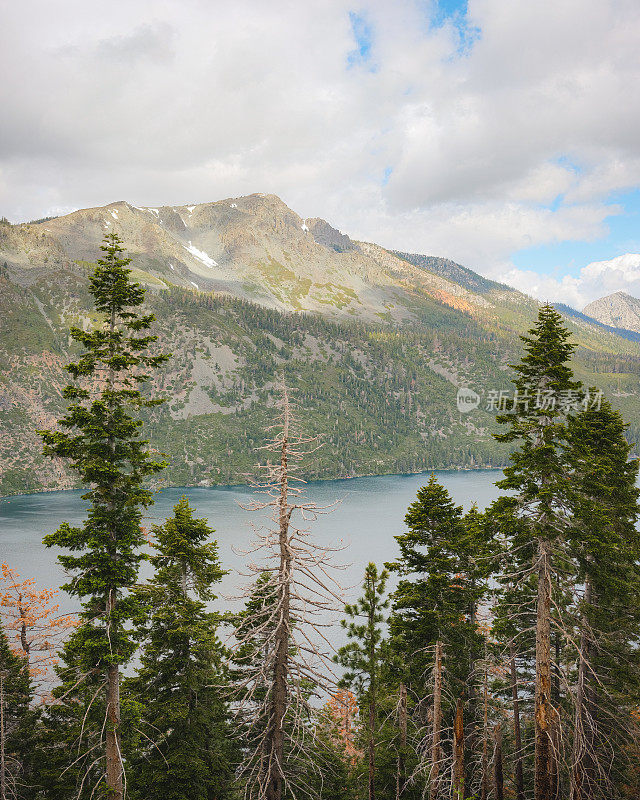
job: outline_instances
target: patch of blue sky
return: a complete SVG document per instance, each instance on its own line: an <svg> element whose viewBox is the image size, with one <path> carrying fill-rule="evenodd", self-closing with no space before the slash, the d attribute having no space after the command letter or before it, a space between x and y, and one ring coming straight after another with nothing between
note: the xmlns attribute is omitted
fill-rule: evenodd
<svg viewBox="0 0 640 800"><path fill-rule="evenodd" d="M476 41L480 38L481 30L469 22L467 0L417 0L418 7L423 11L428 29L441 27L446 23L452 24L456 30L459 38L459 44L456 52L457 56L463 55L469 52Z"/></svg>
<svg viewBox="0 0 640 800"><path fill-rule="evenodd" d="M607 205L611 205L612 213L605 219L606 235L591 241L564 241L524 248L511 255L511 260L516 267L523 269L530 269L539 273L560 277L564 275L577 275L581 268L592 262L608 260L623 254L640 252L640 188L635 190L610 195L607 199ZM549 208L559 207L562 202L561 198L557 198Z"/></svg>
<svg viewBox="0 0 640 800"><path fill-rule="evenodd" d="M349 17L352 33L355 41L356 47L347 54L347 60L348 68L352 68L356 66L365 66L373 72L376 68L372 61L372 50L374 38L373 26L367 18L365 14L353 11L349 11Z"/></svg>

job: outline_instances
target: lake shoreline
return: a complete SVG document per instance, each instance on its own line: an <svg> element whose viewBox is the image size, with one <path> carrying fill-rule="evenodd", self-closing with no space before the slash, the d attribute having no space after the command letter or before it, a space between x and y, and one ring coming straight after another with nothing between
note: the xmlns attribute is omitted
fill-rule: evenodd
<svg viewBox="0 0 640 800"><path fill-rule="evenodd" d="M449 467L433 468L412 472L386 472L357 474L345 476L338 476L307 479L306 483L356 480L363 478L370 478L390 476L405 476L426 475L436 472L466 472L491 471L502 471L506 465L496 466L488 465L471 467L459 467L453 466ZM161 487L156 487L152 489L158 493L168 489L204 489L208 488L229 489L251 485L247 482L227 484L218 483L176 484L168 484ZM83 487L79 485L74 487L64 488L48 488L0 495L0 502L14 498L82 491Z"/></svg>

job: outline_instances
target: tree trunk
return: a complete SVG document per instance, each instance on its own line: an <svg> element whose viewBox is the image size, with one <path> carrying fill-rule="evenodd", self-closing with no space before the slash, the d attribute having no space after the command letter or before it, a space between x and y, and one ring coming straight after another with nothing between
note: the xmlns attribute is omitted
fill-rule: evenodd
<svg viewBox="0 0 640 800"><path fill-rule="evenodd" d="M123 765L121 752L120 717L120 675L118 662L107 666L106 685L106 781L111 800L123 800ZM117 604L117 595L115 587L111 587L108 591L106 607L106 635L109 642L113 626L113 618ZM112 308L110 319L110 356L114 355L113 337L116 326L115 312ZM107 377L108 389L112 392L115 388L115 370L110 366ZM117 535L113 529L111 533L110 557L115 560ZM115 437L111 434L107 442L113 459L115 459ZM108 505L112 513L115 509L116 502L113 496Z"/></svg>
<svg viewBox="0 0 640 800"><path fill-rule="evenodd" d="M464 714L462 697L457 699L454 727L454 761L453 784L453 800L464 800Z"/></svg>
<svg viewBox="0 0 640 800"><path fill-rule="evenodd" d="M510 648L510 667L512 686L513 710L514 739L515 749L514 755L515 759L515 768L516 800L524 800L523 758L519 700L517 675L515 653L515 648L512 641Z"/></svg>
<svg viewBox="0 0 640 800"><path fill-rule="evenodd" d="M405 758L407 742L407 691L406 686L403 681L400 685L399 716L400 744L398 754L396 784L396 800L400 800L404 792L406 767Z"/></svg>
<svg viewBox="0 0 640 800"><path fill-rule="evenodd" d="M368 800L375 800L375 733L376 711L376 699L377 687L376 683L377 671L375 647L375 639L373 633L375 629L375 609L372 601L370 605L368 622L369 636L369 692L368 749ZM373 594L375 595L375 586L371 585L373 581L368 578L368 583Z"/></svg>
<svg viewBox="0 0 640 800"><path fill-rule="evenodd" d="M375 728L376 706L374 691L370 691L369 706L369 716L368 725L369 729L368 762L368 796L369 800L375 800Z"/></svg>
<svg viewBox="0 0 640 800"><path fill-rule="evenodd" d="M5 707L4 692L4 674L0 671L0 800L7 800L6 785L5 741L5 730L4 711Z"/></svg>
<svg viewBox="0 0 640 800"><path fill-rule="evenodd" d="M500 724L496 724L494 731L494 778L495 800L504 800L503 764L502 747L502 732Z"/></svg>
<svg viewBox="0 0 640 800"><path fill-rule="evenodd" d="M554 632L554 648L555 662L553 666L553 674L552 695L553 715L550 730L553 757L550 766L551 771L552 797L556 800L562 800L561 793L559 763L560 741L560 721L559 712L561 707L560 702L560 674L561 640L560 631L556 628ZM558 585L558 579L556 576L556 585Z"/></svg>
<svg viewBox="0 0 640 800"><path fill-rule="evenodd" d="M588 800L588 789L585 793L585 777L588 756L591 745L591 738L589 734L590 726L587 720L587 666L589 662L589 638L587 632L587 626L583 620L580 638L580 644L574 725L573 760L573 772L572 779L571 800ZM584 601L586 605L590 605L592 601L592 585L588 575L585 582L585 590Z"/></svg>
<svg viewBox="0 0 640 800"><path fill-rule="evenodd" d="M550 700L551 684L551 661L550 638L551 604L551 558L549 541L541 538L538 544L538 586L536 632L536 673L535 696L535 763L534 794L535 800L553 800L553 793L551 761L553 757L550 727L553 725L553 712Z"/></svg>
<svg viewBox="0 0 640 800"><path fill-rule="evenodd" d="M120 679L119 666L113 663L107 667L106 684L106 715L107 719L106 732L106 781L110 796L114 800L123 800L123 769L120 742ZM111 624L110 620L116 607L115 590L111 589L109 593L107 604L107 636Z"/></svg>
<svg viewBox="0 0 640 800"><path fill-rule="evenodd" d="M486 645L485 648L485 663L483 685L483 736L481 784L481 800L487 800L489 791L488 758L488 669L486 653Z"/></svg>
<svg viewBox="0 0 640 800"><path fill-rule="evenodd" d="M439 788L440 750L442 715L442 642L438 640L436 647L434 677L433 710L433 726L431 756L430 785L429 800L437 800Z"/></svg>
<svg viewBox="0 0 640 800"><path fill-rule="evenodd" d="M21 621L20 628L20 637L21 645L26 657L27 663L29 663L30 653L30 645L27 638L27 628L26 613L22 603L23 595L20 593L18 597L18 602L17 606Z"/></svg>
<svg viewBox="0 0 640 800"><path fill-rule="evenodd" d="M471 756L467 769L465 781L467 786L471 786L474 766L473 761L478 745L478 696L476 684L476 660L471 660L470 667L470 679L467 686L468 698L468 710L466 726L467 730L468 750ZM475 631L477 622L477 603L471 602L469 610L469 620L471 628Z"/></svg>
<svg viewBox="0 0 640 800"><path fill-rule="evenodd" d="M288 405L285 405L284 433L281 450L279 514L279 538L280 554L279 577L279 619L275 634L275 650L274 677L272 691L272 706L269 724L270 729L267 737L268 753L268 770L266 790L266 800L282 800L284 771L284 720L286 712L288 695L287 691L290 608L290 566L291 558L288 533L291 510L288 504L288 436L289 422Z"/></svg>

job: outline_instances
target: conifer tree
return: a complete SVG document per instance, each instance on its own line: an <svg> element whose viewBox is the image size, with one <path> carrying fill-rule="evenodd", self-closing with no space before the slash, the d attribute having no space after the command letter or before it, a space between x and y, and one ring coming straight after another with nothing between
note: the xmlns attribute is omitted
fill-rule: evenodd
<svg viewBox="0 0 640 800"><path fill-rule="evenodd" d="M375 564L371 562L366 566L363 585L363 595L353 604L347 604L344 609L347 616L342 622L350 641L339 650L335 657L335 661L347 669L340 684L354 691L362 709L366 708L367 716L365 725L368 765L368 799L374 800L376 793L375 771L376 753L376 740L381 672L382 650L382 631L380 626L384 619L384 611L388 606L388 600L384 598L388 571L382 570L379 574Z"/></svg>
<svg viewBox="0 0 640 800"><path fill-rule="evenodd" d="M233 738L227 722L224 695L223 648L217 636L221 615L206 610L206 603L215 599L214 588L224 574L219 561L217 544L212 539L213 532L205 519L196 519L187 499L183 497L174 507L174 514L163 525L152 528L154 553L150 558L156 575L136 593L148 614L140 628L142 642L141 665L135 678L125 684L126 691L142 706L140 719L142 735L140 751L133 762L130 783L135 796L149 800L205 800L226 797L233 777Z"/></svg>
<svg viewBox="0 0 640 800"><path fill-rule="evenodd" d="M473 513L469 518L467 528L461 507L454 504L446 490L433 475L427 484L418 491L417 500L410 506L405 519L408 532L396 537L400 550L400 558L386 566L402 576L394 595L390 627L393 645L405 661L410 689L423 698L426 694L425 682L429 673L433 675L430 746L426 755L430 797L437 798L440 791L440 777L444 757L441 726L444 714L451 718L452 728L454 706L445 704L446 697L442 691L445 672L449 685L459 697L473 679L473 664L481 651L482 639L476 628L475 610L479 601L487 592L487 572L490 561L482 527Z"/></svg>
<svg viewBox="0 0 640 800"><path fill-rule="evenodd" d="M127 623L137 611L129 590L136 582L143 541L141 511L152 503L153 493L143 485L146 479L163 469L164 463L150 456L147 442L141 438L139 410L163 402L145 397L140 387L168 356L152 355L148 352L156 337L148 333L154 315L140 313L145 290L130 280L129 259L123 257L124 251L116 234L106 234L101 248L103 253L88 284L100 322L88 332L73 326L70 336L84 348L79 360L66 367L76 382L66 387L62 395L72 403L59 423L61 430L42 432L46 455L65 459L88 491L83 496L89 503L88 520L78 528L64 522L56 532L44 538L46 546L59 546L73 552L59 556L60 564L74 576L63 588L83 601L81 623L65 649L71 671L80 673L80 679L102 674L104 682L95 695L98 701L104 700L104 774L107 788L114 800L122 800L124 789L120 692L121 667L128 662L136 646Z"/></svg>
<svg viewBox="0 0 640 800"><path fill-rule="evenodd" d="M572 730L571 800L588 800L614 796L616 782L609 766L614 763L618 781L623 775L622 763L627 740L638 734L637 722L631 711L640 701L640 536L636 528L639 512L637 480L639 465L638 458L630 458L631 446L625 438L625 425L621 415L605 400L597 407L587 408L571 418L568 427L567 454L571 472L569 503L573 516L570 534L572 553L578 565L577 584L583 588L577 604L578 628L577 669L575 693L575 707Z"/></svg>
<svg viewBox="0 0 640 800"><path fill-rule="evenodd" d="M19 797L22 793L21 789L25 783L25 757L27 757L31 738L29 722L32 716L29 710L31 691L28 666L24 658L12 651L2 626L0 626L0 800L8 800Z"/></svg>
<svg viewBox="0 0 640 800"><path fill-rule="evenodd" d="M562 446L564 441L567 412L576 409L583 400L580 384L575 381L568 362L574 349L561 317L551 305L544 305L540 309L536 325L523 338L525 353L520 363L513 366L515 393L510 413L499 416L497 420L510 425L508 432L496 436L499 441L520 443L504 472L504 478L496 485L513 493L512 497L502 502L500 514L511 513L520 520L518 549L512 547L512 556L532 555L533 564L521 565L535 575L537 595L535 599L536 628L535 659L535 767L534 786L535 800L553 800L555 792L554 776L557 771L557 754L554 749L555 729L558 723L557 712L552 703L551 627L554 584L561 580L559 567L566 544L567 515L565 505L567 490L567 471Z"/></svg>

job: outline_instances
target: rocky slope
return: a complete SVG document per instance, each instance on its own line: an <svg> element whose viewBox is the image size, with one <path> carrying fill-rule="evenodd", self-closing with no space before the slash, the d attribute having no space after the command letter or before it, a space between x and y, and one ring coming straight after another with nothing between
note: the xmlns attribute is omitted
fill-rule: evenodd
<svg viewBox="0 0 640 800"><path fill-rule="evenodd" d="M613 327L622 328L640 333L640 300L622 291L620 291L587 304L584 309L584 313L605 324Z"/></svg>
<svg viewBox="0 0 640 800"><path fill-rule="evenodd" d="M97 325L87 291L87 278L105 232L116 230L132 257L133 276L147 286L147 306L156 313L160 346L174 354L154 386L169 400L148 419L152 446L167 454L170 464L164 479L174 485L240 482L250 469L273 414L275 386L282 372L293 389L305 429L323 435L326 444L306 469L310 478L459 466L500 465L507 453L491 436L497 425L485 402L489 390L509 389L509 365L520 356L519 334L529 328L538 308L532 299L445 259L386 250L374 244L354 241L321 219L302 219L273 195L253 195L200 205L146 209L120 202L33 224L0 225L0 493L72 486L73 478L57 463L44 461L36 429L53 425L65 406L60 394L68 378L63 368L76 352L68 334L69 325ZM607 390L632 424L631 436L640 434L640 345L590 322L587 317L567 315L578 346L576 365L580 378ZM456 410L456 393L459 386L472 386L484 398L478 409L466 415Z"/></svg>

